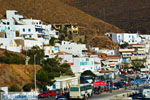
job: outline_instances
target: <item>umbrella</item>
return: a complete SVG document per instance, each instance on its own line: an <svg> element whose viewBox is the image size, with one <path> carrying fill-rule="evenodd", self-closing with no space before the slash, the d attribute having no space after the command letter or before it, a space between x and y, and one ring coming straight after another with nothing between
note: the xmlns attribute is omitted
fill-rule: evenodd
<svg viewBox="0 0 150 100"><path fill-rule="evenodd" d="M107 85L108 85L106 82L102 81L97 81L93 83L94 86Z"/></svg>

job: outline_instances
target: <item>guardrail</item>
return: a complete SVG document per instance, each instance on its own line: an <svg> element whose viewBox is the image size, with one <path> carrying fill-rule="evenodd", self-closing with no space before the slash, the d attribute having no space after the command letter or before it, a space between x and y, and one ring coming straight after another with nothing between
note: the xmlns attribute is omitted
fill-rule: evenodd
<svg viewBox="0 0 150 100"><path fill-rule="evenodd" d="M1 96L0 100L36 100L39 98L36 96L40 93L34 92L9 92L7 93L9 94L1 93L0 98Z"/></svg>

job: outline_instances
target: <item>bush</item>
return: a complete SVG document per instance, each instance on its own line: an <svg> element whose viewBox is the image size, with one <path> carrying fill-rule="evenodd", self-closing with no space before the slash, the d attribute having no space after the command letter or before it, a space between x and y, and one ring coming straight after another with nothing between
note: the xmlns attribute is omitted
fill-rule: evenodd
<svg viewBox="0 0 150 100"><path fill-rule="evenodd" d="M89 76L96 77L96 76L92 71L88 70L84 71L82 74L81 72L81 76Z"/></svg>
<svg viewBox="0 0 150 100"><path fill-rule="evenodd" d="M5 92L2 90L0 90L0 92Z"/></svg>
<svg viewBox="0 0 150 100"><path fill-rule="evenodd" d="M23 87L23 91L28 92L30 92L32 88L33 89L34 88L34 84L32 83L27 83L29 84L25 84Z"/></svg>
<svg viewBox="0 0 150 100"><path fill-rule="evenodd" d="M9 91L12 92L20 92L21 90L17 85L13 85L9 87Z"/></svg>
<svg viewBox="0 0 150 100"><path fill-rule="evenodd" d="M5 52L5 56L1 56L0 59L0 63L13 64L24 64L25 62L25 58L24 58L17 54L9 52Z"/></svg>

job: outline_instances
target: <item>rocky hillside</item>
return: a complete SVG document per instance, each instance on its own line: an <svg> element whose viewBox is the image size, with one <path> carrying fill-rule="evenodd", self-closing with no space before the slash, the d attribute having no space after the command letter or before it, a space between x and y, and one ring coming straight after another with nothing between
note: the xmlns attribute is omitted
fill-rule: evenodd
<svg viewBox="0 0 150 100"><path fill-rule="evenodd" d="M66 3L76 7L89 14L95 17L103 20L114 25L115 25L124 30L127 32L132 31L130 32L135 32L139 31L143 33L150 33L150 0L62 0Z"/></svg>
<svg viewBox="0 0 150 100"><path fill-rule="evenodd" d="M21 86L25 85L24 84L33 82L34 70L34 66L32 65L27 65L29 66L24 65L8 64L0 64L0 86L9 86L18 84L16 85ZM36 66L36 67L38 71L41 67L40 66Z"/></svg>
<svg viewBox="0 0 150 100"><path fill-rule="evenodd" d="M3 18L5 17L5 11L9 9L13 9L18 11L22 14L26 16L28 18L34 18L42 20L48 23L78 23L80 27L81 33L83 33L87 35L88 39L91 39L95 34L99 36L100 35L101 35L105 32L121 32L122 30L117 27L116 27L101 20L91 16L84 12L76 8L64 3L60 0L13 0L13 2L10 2L10 0L0 0L0 17ZM102 39L101 42L103 43ZM111 41L110 44L112 43Z"/></svg>

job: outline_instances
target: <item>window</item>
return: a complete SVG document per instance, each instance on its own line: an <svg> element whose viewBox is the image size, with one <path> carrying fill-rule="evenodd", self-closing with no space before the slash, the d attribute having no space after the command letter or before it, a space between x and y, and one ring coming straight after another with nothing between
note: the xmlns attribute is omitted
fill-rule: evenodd
<svg viewBox="0 0 150 100"><path fill-rule="evenodd" d="M8 27L8 30L10 30L10 27Z"/></svg>
<svg viewBox="0 0 150 100"><path fill-rule="evenodd" d="M25 29L23 27L23 32L25 32Z"/></svg>
<svg viewBox="0 0 150 100"><path fill-rule="evenodd" d="M28 32L31 32L31 29L28 29Z"/></svg>
<svg viewBox="0 0 150 100"><path fill-rule="evenodd" d="M85 87L83 86L81 87L80 88L81 91L85 91Z"/></svg>
<svg viewBox="0 0 150 100"><path fill-rule="evenodd" d="M89 58L86 58L86 61L89 61Z"/></svg>
<svg viewBox="0 0 150 100"><path fill-rule="evenodd" d="M79 88L77 87L72 87L71 86L70 91L79 91Z"/></svg>
<svg viewBox="0 0 150 100"><path fill-rule="evenodd" d="M60 34L58 33L60 32L56 32L56 35Z"/></svg>

